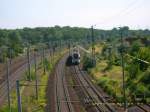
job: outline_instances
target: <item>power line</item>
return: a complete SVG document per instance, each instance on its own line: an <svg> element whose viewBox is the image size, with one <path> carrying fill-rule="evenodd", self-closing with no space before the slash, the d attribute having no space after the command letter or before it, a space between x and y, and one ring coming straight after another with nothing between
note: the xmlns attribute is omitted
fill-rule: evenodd
<svg viewBox="0 0 150 112"><path fill-rule="evenodd" d="M125 55L133 59L135 59L144 63L149 64L150 64L150 62L147 61L139 58L137 57L132 56L128 54Z"/></svg>
<svg viewBox="0 0 150 112"><path fill-rule="evenodd" d="M122 14L122 16L128 14L130 13L128 12L131 12L137 8L138 7L140 7L138 6L142 4L137 5L139 1L142 1L140 0L134 0L134 1L130 3L127 7L123 9L119 12L111 17L109 17L103 21L95 23L93 26L98 26L96 25L102 24L115 19L119 17L117 16L121 16ZM143 1L145 0L141 0Z"/></svg>

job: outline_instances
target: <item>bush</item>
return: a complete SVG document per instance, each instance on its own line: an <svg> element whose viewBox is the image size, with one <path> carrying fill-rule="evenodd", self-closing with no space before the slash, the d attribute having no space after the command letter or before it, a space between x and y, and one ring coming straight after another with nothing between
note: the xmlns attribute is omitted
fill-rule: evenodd
<svg viewBox="0 0 150 112"><path fill-rule="evenodd" d="M140 80L142 82L145 84L149 85L150 83L150 66L146 72L145 72Z"/></svg>
<svg viewBox="0 0 150 112"><path fill-rule="evenodd" d="M50 70L51 68L51 66L48 60L45 58L44 61L44 65L46 69L46 70Z"/></svg>
<svg viewBox="0 0 150 112"><path fill-rule="evenodd" d="M31 69L30 74L29 76L29 71L26 71L25 74L25 79L28 80L35 80L35 74L34 69Z"/></svg>
<svg viewBox="0 0 150 112"><path fill-rule="evenodd" d="M88 70L89 68L93 68L94 67L93 60L90 58L86 56L84 56L83 59L83 68L84 70Z"/></svg>

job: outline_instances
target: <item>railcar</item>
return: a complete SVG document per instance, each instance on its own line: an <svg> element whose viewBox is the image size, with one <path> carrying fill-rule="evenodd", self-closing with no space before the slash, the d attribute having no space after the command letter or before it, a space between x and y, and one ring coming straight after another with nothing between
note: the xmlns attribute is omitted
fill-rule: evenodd
<svg viewBox="0 0 150 112"><path fill-rule="evenodd" d="M79 51L74 51L72 54L72 63L73 65L77 65L80 64L80 55Z"/></svg>

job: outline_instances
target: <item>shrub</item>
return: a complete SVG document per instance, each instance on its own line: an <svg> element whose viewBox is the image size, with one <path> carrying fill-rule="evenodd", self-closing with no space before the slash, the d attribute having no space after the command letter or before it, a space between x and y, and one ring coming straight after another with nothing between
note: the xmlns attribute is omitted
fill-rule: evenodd
<svg viewBox="0 0 150 112"><path fill-rule="evenodd" d="M94 61L90 58L86 56L84 56L83 59L83 68L84 70L88 70L90 68L94 67L93 62Z"/></svg>
<svg viewBox="0 0 150 112"><path fill-rule="evenodd" d="M35 74L34 69L31 69L30 74L30 76L28 71L25 72L25 79L27 80L32 79L30 80L35 80Z"/></svg>
<svg viewBox="0 0 150 112"><path fill-rule="evenodd" d="M149 86L150 82L150 66L146 72L145 72L140 80L142 82L145 84L148 84Z"/></svg>
<svg viewBox="0 0 150 112"><path fill-rule="evenodd" d="M50 70L51 68L51 66L48 60L45 58L44 61L44 65L46 69L46 70Z"/></svg>

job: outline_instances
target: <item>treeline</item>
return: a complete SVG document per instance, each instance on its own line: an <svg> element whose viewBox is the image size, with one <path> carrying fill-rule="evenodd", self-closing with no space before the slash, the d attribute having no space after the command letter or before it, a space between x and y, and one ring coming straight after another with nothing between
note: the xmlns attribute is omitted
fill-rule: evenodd
<svg viewBox="0 0 150 112"><path fill-rule="evenodd" d="M64 41L72 39L72 41L78 41L83 38L84 38L87 31L88 30L84 28L80 28L74 27L75 28L67 27L62 27L57 26L53 27L49 27L45 28L40 27L36 28L27 28L11 30L4 29L0 29L0 62L4 61L5 59L3 58L9 57L9 49L11 48L13 51L13 57L17 56L21 53L23 53L25 48L29 45L31 46L35 46L42 43L49 43L50 41L50 44L55 43L53 46L57 46L56 43L56 41L58 45L59 42L58 41L60 40Z"/></svg>
<svg viewBox="0 0 150 112"><path fill-rule="evenodd" d="M72 42L81 42L81 40L85 40L85 42L91 42L91 33L90 29L86 28L76 27L72 27L66 26L64 27L57 26L53 27L46 27L28 28L18 29L12 30L4 29L0 29L0 54L4 56L0 56L1 57L7 57L8 55L7 53L9 48L13 49L14 55L15 56L16 56L20 53L22 53L24 49L27 45L28 44L32 45L36 45L40 43L44 43L56 41L63 40L63 41L72 40ZM95 41L98 40L102 39L107 39L108 41L112 41L114 37L115 38L120 37L120 30L119 30L116 28L115 28L111 30L101 30L95 29L94 32ZM123 27L124 31L128 31L129 32L128 34L132 37L139 37L137 38L146 37L146 38L150 35L150 31L148 30L129 30L129 28L127 27Z"/></svg>

